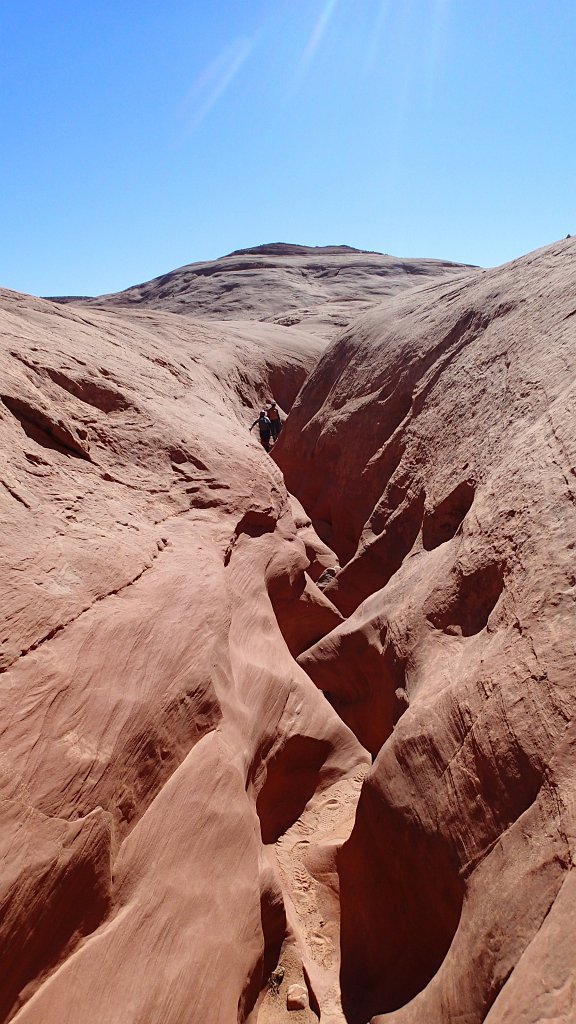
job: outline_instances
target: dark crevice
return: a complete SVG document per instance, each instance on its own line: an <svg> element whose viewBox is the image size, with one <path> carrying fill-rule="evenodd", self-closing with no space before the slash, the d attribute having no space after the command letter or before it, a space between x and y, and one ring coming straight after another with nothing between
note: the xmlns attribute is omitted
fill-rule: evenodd
<svg viewBox="0 0 576 1024"><path fill-rule="evenodd" d="M406 667L389 638L383 637L376 631L369 633L361 630L348 632L336 630L298 658L298 662L318 688L322 690L335 711L356 736L361 744L375 757L391 733L408 706L406 690Z"/></svg>
<svg viewBox="0 0 576 1024"><path fill-rule="evenodd" d="M171 462L175 467L184 466L189 464L199 471L208 473L209 470L205 463L201 461L198 457L181 447L174 446L169 449L167 453Z"/></svg>
<svg viewBox="0 0 576 1024"><path fill-rule="evenodd" d="M268 386L269 396L273 396L281 409L287 412L291 410L296 398L307 378L308 374L304 367L296 365L279 367L272 364L267 364L268 374Z"/></svg>
<svg viewBox="0 0 576 1024"><path fill-rule="evenodd" d="M251 508L245 513L236 525L235 529L227 548L224 557L224 565L228 566L234 549L240 536L245 535L254 538L260 537L266 534L273 533L276 528L277 522L277 513L270 507L262 509Z"/></svg>
<svg viewBox="0 0 576 1024"><path fill-rule="evenodd" d="M440 545L453 538L471 507L475 496L475 483L471 480L464 480L431 511L425 511L422 527L422 537L423 545L426 550L432 550Z"/></svg>
<svg viewBox="0 0 576 1024"><path fill-rule="evenodd" d="M264 946L263 953L249 977L238 1003L238 1022L245 1021L254 1009L260 997L266 990L266 986L281 957L281 953L288 929L283 897L280 890L270 885L262 889L260 899L260 912Z"/></svg>
<svg viewBox="0 0 576 1024"><path fill-rule="evenodd" d="M342 616L316 586L303 570L294 575L286 573L272 576L268 582L268 593L280 631L292 655L296 657L315 644L342 622Z"/></svg>
<svg viewBox="0 0 576 1024"><path fill-rule="evenodd" d="M263 844L275 843L282 834L297 821L309 801L318 789L320 773L333 748L329 741L300 735L294 735L289 737L277 753L271 757L266 766L266 779L257 797L256 808L260 823Z"/></svg>
<svg viewBox="0 0 576 1024"><path fill-rule="evenodd" d="M421 528L425 499L424 489L408 490L403 501L396 507L387 504L388 495L392 493L389 486L383 500L387 511L379 508L370 519L374 531L381 529L365 546L361 547L353 559L347 563L325 590L326 594L344 616L348 616L370 595L385 587L399 569L415 543Z"/></svg>
<svg viewBox="0 0 576 1024"><path fill-rule="evenodd" d="M34 367L37 372L46 374L49 378L61 388L74 396L85 404L95 408L107 414L120 411L133 410L136 406L121 391L115 388L109 383L87 378L74 378L58 370L47 367Z"/></svg>
<svg viewBox="0 0 576 1024"><path fill-rule="evenodd" d="M81 938L92 933L107 916L111 905L111 837L109 816L102 813L63 827L68 831L60 839L55 836L53 856L34 871L24 871L10 886L9 892L0 897L3 922L4 947L0 975L0 1020L7 1020L26 1002L54 968L72 952ZM22 906L35 906L32 928L30 915L22 913Z"/></svg>
<svg viewBox="0 0 576 1024"><path fill-rule="evenodd" d="M251 537L258 537L268 533L274 532L277 522L277 515L271 507L266 509L249 509L244 515L235 527L235 536L238 537L242 534L246 534Z"/></svg>
<svg viewBox="0 0 576 1024"><path fill-rule="evenodd" d="M303 976L308 991L309 1007L313 1014L320 1020L321 1016L321 1008L308 971L305 964L302 964Z"/></svg>
<svg viewBox="0 0 576 1024"><path fill-rule="evenodd" d="M454 855L438 833L425 830L418 821L406 816L404 808L396 808L386 803L375 784L365 784L361 794L356 823L350 841L343 846L338 858L341 906L341 985L344 1013L349 1024L365 1024L373 1015L394 1011L410 1001L428 984L444 960L458 926L463 902L464 887Z"/></svg>
<svg viewBox="0 0 576 1024"><path fill-rule="evenodd" d="M424 607L424 612L429 622L436 628L450 635L473 636L487 626L488 619L504 589L504 577L502 564L490 563L467 573L457 566L446 586L438 589L431 594Z"/></svg>

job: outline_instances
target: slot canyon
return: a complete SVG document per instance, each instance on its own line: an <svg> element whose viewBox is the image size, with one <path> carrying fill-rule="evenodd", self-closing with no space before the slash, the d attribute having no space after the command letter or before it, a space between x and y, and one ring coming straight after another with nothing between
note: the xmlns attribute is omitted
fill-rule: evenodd
<svg viewBox="0 0 576 1024"><path fill-rule="evenodd" d="M576 825L576 238L567 238L491 271L434 260L406 260L347 248L270 244L185 268L115 295L42 299L0 289L0 609L0 1024L533 1024L576 1020L572 847ZM269 454L250 426L273 398L286 422Z"/></svg>

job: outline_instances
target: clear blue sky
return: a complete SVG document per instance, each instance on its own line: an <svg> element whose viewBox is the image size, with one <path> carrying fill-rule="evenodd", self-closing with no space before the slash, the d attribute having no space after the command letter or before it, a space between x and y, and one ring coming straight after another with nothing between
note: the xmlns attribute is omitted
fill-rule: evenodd
<svg viewBox="0 0 576 1024"><path fill-rule="evenodd" d="M0 0L0 285L40 294L95 294L128 286L196 260L214 258L237 248L273 241L350 245L405 256L434 256L493 266L576 230L576 0L162 0Z"/></svg>

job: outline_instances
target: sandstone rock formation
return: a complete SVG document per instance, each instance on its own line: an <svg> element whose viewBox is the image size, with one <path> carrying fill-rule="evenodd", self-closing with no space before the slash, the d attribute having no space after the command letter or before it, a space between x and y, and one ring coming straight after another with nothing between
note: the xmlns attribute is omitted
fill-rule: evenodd
<svg viewBox="0 0 576 1024"><path fill-rule="evenodd" d="M158 309L210 319L270 320L289 327L303 323L308 331L329 336L372 304L398 292L436 279L470 272L472 268L446 261L429 259L401 259L384 254L361 251L347 246L311 247L277 243L237 251L216 260L191 264L121 292L92 299L82 298L83 303L119 307ZM64 296L60 301L76 301Z"/></svg>
<svg viewBox="0 0 576 1024"><path fill-rule="evenodd" d="M343 567L323 592L347 619L297 659L376 759L362 790L353 832L337 857L341 903L342 1001L347 1022L373 1023L573 1021L576 1017L575 972L571 935L575 819L574 780L576 691L574 687L576 440L576 241L572 238L471 279L437 284L394 299L350 327L326 352L298 398L274 456L324 541L337 552Z"/></svg>
<svg viewBox="0 0 576 1024"><path fill-rule="evenodd" d="M295 518L279 471L248 430L255 406L272 393L287 410L321 348L314 338L275 325L203 325L166 313L81 310L7 292L1 293L0 512L2 517L0 671L0 873L0 1018L40 1024L209 1021L226 1023L255 1014L284 943L290 984L305 984L297 934L289 929L279 873L266 848L297 821L308 800L361 770L367 754L292 658L343 618L304 573L312 547L325 554L300 509Z"/></svg>
<svg viewBox="0 0 576 1024"><path fill-rule="evenodd" d="M198 276L189 268L127 294L75 306L0 291L0 819L0 1020L26 1024L369 1024L529 1024L576 1019L572 945L574 816L574 665L576 482L576 239L568 239L492 272L427 264L419 287L398 291L406 269L385 271L387 256L278 246L233 254ZM248 429L258 408L272 396L290 416L270 459ZM324 293L315 273L322 262L349 282ZM338 312L351 286L353 309L372 307L357 320ZM269 322L296 307L298 287L306 294L290 326ZM348 325L328 349L325 340L340 318ZM229 292L234 273L247 284Z"/></svg>

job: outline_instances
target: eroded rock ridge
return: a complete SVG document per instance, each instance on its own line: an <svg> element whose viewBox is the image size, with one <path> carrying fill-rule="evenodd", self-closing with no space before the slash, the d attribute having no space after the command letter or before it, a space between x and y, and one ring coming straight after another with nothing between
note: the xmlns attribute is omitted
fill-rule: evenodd
<svg viewBox="0 0 576 1024"><path fill-rule="evenodd" d="M574 558L576 459L576 242L571 238L471 280L428 287L367 314L329 348L301 392L275 456L325 542L336 550L344 566L324 591L346 620L297 658L375 759L362 790L353 833L339 855L343 1005L348 1021L404 1024L427 1021L506 1022L571 1021L576 1013L572 945L575 701L573 674L576 585Z"/></svg>
<svg viewBox="0 0 576 1024"><path fill-rule="evenodd" d="M72 299L63 297L61 301L73 301L107 307L150 308L211 319L265 320L288 326L303 325L307 330L325 337L332 337L337 330L350 323L360 312L398 292L417 287L435 279L473 273L477 268L442 260L398 258L387 254L361 251L347 246L320 246L314 247L277 243L236 251L216 260L190 264L120 292L92 298Z"/></svg>
<svg viewBox="0 0 576 1024"><path fill-rule="evenodd" d="M1 586L0 681L0 906L0 1020L29 1024L222 1024L320 1020L325 1024L572 1021L576 1010L572 948L575 533L576 240L572 238L490 272L448 266L403 293L373 283L360 298L365 311L325 347L339 316L315 290L306 314L282 325L284 293L264 297L262 261L279 261L306 280L313 261L358 260L355 272L378 254L273 245L224 258L259 266L231 318L226 299L201 320L170 309L172 285L157 306L158 285L129 304L61 304L0 291ZM289 417L271 459L248 431L258 409L273 396Z"/></svg>

